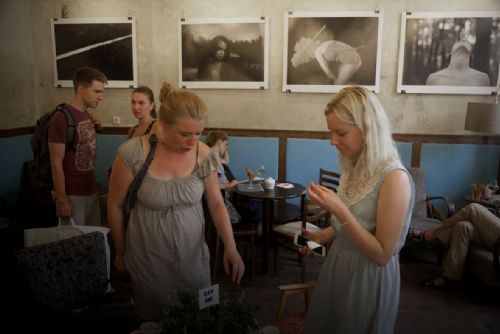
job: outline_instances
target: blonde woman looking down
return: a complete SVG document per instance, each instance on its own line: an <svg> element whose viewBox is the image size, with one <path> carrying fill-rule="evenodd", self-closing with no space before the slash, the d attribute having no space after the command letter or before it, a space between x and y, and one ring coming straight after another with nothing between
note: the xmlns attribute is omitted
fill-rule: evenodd
<svg viewBox="0 0 500 334"><path fill-rule="evenodd" d="M205 196L210 215L224 244L223 267L234 283L239 283L244 271L244 265L237 251L228 214L218 184L217 167L220 163L218 154L199 141L207 116L206 104L193 92L175 89L168 83L164 83L160 95L160 124L162 131L162 139L156 147L152 162L137 194L137 201L130 213L130 219L125 230L123 207L129 186L134 176L140 169L150 149L149 136L132 138L121 145L113 165L108 202L108 218L116 249L115 265L118 270L129 273L131 278L137 317L143 321L148 320L157 321L162 319L164 306L177 302L177 290L191 290L196 293L200 289L210 285L210 254L204 238L205 225L201 196Z"/></svg>
<svg viewBox="0 0 500 334"><path fill-rule="evenodd" d="M332 226L315 233L302 232L312 240L322 244L332 243L321 269L317 284L313 291L304 326L304 333L393 333L398 309L400 285L400 273L398 253L405 241L414 203L414 189L411 178L401 162L391 135L390 125L383 107L373 93L365 88L357 86L350 86L340 90L326 107L325 113L331 144L337 148L342 169L338 193L311 182L308 192L309 196L332 215ZM311 250L301 249L304 254Z"/></svg>

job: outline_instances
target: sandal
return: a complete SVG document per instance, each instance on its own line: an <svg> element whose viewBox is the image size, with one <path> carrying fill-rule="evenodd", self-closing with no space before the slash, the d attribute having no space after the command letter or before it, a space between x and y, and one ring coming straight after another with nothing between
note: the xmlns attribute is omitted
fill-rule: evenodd
<svg viewBox="0 0 500 334"><path fill-rule="evenodd" d="M459 281L452 279L449 278L443 275L440 276L433 279L426 280L423 282L423 286L426 287L433 289L455 289L459 287Z"/></svg>
<svg viewBox="0 0 500 334"><path fill-rule="evenodd" d="M408 239L409 239L416 242L424 242L426 241L425 236L425 232L427 231L421 231L414 229L412 229L408 235Z"/></svg>

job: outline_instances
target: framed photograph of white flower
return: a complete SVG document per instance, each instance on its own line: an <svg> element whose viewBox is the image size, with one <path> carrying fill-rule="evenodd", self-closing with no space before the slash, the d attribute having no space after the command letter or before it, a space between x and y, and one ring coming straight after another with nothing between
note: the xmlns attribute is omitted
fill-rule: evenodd
<svg viewBox="0 0 500 334"><path fill-rule="evenodd" d="M329 93L336 92L348 85L361 85L375 92L379 92L380 64L380 58L382 43L383 14L380 10L370 11L323 12L287 12L284 17L283 92L312 92Z"/></svg>
<svg viewBox="0 0 500 334"><path fill-rule="evenodd" d="M500 12L402 12L399 53L397 93L460 94L481 94L488 95L496 92L496 87L499 82L500 40Z"/></svg>
<svg viewBox="0 0 500 334"><path fill-rule="evenodd" d="M78 68L87 66L96 68L102 71L108 78L108 87L115 88L126 88L137 87L136 40L135 18L130 17L124 18L86 18L72 19L54 18L50 20L51 24L53 52L55 87L73 87L72 78Z"/></svg>
<svg viewBox="0 0 500 334"><path fill-rule="evenodd" d="M269 19L265 17L252 17L250 18L228 18L182 19L178 20L179 42L179 83L181 87L190 88L225 89L268 89L269 29Z"/></svg>

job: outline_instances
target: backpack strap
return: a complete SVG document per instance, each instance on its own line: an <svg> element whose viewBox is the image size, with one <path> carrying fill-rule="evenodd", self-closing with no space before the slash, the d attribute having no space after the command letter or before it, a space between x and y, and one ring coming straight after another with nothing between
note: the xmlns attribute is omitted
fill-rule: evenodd
<svg viewBox="0 0 500 334"><path fill-rule="evenodd" d="M146 135L150 134L153 126L156 121L157 120L152 120L148 126L144 134L145 135Z"/></svg>
<svg viewBox="0 0 500 334"><path fill-rule="evenodd" d="M75 150L73 144L75 133L75 125L73 117L71 113L68 108L66 103L62 103L58 105L57 106L54 112L62 112L65 116L67 123L67 133L66 146L73 150L74 151Z"/></svg>
<svg viewBox="0 0 500 334"><path fill-rule="evenodd" d="M152 161L153 161L154 155L158 140L157 136L154 133L149 136L150 149L147 156L145 161L140 171L136 174L129 187L127 195L125 202L124 212L125 216L125 224L127 226L130 215L130 213L135 204L137 200L137 196L138 190L143 181L143 180Z"/></svg>

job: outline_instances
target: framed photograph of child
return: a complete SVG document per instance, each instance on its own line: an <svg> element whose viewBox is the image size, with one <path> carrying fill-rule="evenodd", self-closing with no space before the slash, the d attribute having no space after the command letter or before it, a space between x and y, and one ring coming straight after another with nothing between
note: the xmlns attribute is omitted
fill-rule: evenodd
<svg viewBox="0 0 500 334"><path fill-rule="evenodd" d="M496 92L499 78L500 44L500 11L492 12L402 12L399 54L397 89L397 93L463 94L483 94L488 95Z"/></svg>
<svg viewBox="0 0 500 334"><path fill-rule="evenodd" d="M50 20L51 24L55 87L73 87L72 78L77 69L84 66L94 67L102 71L108 78L107 87L116 88L126 88L137 87L136 37L135 19L131 17L124 18L80 18L76 19L54 18Z"/></svg>
<svg viewBox="0 0 500 334"><path fill-rule="evenodd" d="M182 19L178 20L179 44L179 66L178 64L180 86L187 88L224 89L268 89L269 33L269 19L265 17L252 17L250 18L226 18Z"/></svg>
<svg viewBox="0 0 500 334"><path fill-rule="evenodd" d="M323 12L288 12L284 14L283 92L310 92L331 93L337 92L347 85L361 85L375 92L379 92L383 18L382 10L369 11Z"/></svg>

